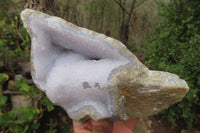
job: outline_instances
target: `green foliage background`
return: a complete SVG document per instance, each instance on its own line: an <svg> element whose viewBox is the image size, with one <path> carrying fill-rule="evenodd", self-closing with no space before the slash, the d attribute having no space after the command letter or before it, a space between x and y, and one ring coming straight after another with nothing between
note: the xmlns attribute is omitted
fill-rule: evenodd
<svg viewBox="0 0 200 133"><path fill-rule="evenodd" d="M62 124L60 120L54 118L58 114L47 116L52 112L59 108L49 100L46 95L39 90L30 80L23 78L13 83L12 88L7 89L8 84L8 80L13 81L14 75L20 73L22 76L22 68L17 64L29 62L30 54L30 46L31 41L29 36L26 30L23 26L22 22L19 15L21 10L20 5L21 4L17 4L11 0L4 1L0 0L0 132L3 133L40 133L38 132L54 133L58 132L63 133L67 131L72 132L71 128L67 129L69 127L65 124L72 125L66 121ZM19 95L24 96L27 100L31 101L32 107L20 107L17 109L12 109L11 97L16 94ZM7 90L10 93L6 93ZM63 116L67 114L63 114Z"/></svg>
<svg viewBox="0 0 200 133"><path fill-rule="evenodd" d="M178 75L182 78L186 80L190 88L189 92L184 99L180 102L161 112L163 116L167 117L172 124L181 126L186 125L190 128L195 127L195 119L199 109L200 109L200 0L172 0L167 4L161 1L158 2L159 8L159 14L164 18L160 25L156 27L152 35L150 40L146 42L144 49L145 54L146 52L146 64L150 69L166 71L174 73Z"/></svg>
<svg viewBox="0 0 200 133"><path fill-rule="evenodd" d="M54 104L37 88L33 85L29 85L27 80L24 78L19 79L21 80L16 81L12 88L12 90L16 92L17 91L19 92L26 97L27 100L31 100L32 101L34 105L31 107L19 107L18 109L14 109L10 110L10 106L8 102L8 96L7 96L0 94L0 129L2 133L6 132L13 133L33 133L38 132L38 130L41 124L40 125L40 120L43 116L44 113L54 110L55 104ZM49 117L51 126L48 122L45 126L50 126L48 127L52 129L51 131L46 130L46 132L48 132L55 133L53 129L54 128L55 128L55 124L57 127L56 121L52 120L51 121L51 116ZM0 76L0 81L4 80L7 75L3 74L0 74L5 76ZM60 127L59 129L58 126L56 131L60 131L61 133ZM2 85L1 82L0 85Z"/></svg>
<svg viewBox="0 0 200 133"><path fill-rule="evenodd" d="M183 100L167 109L160 112L163 116L167 118L176 126L192 128L196 126L196 115L200 113L200 58L200 1L196 0L170 0L169 4L161 1L157 2L159 6L159 14L163 19L159 26L156 26L150 40L147 41L144 47L145 59L145 63L150 69L168 71L176 74L187 81L190 88L189 92ZM61 133L66 131L66 125L60 126L58 121L47 114L55 110L56 105L51 102L41 91L33 85L30 85L26 79L22 79L15 82L12 91L16 91L25 96L33 101L34 105L33 107L21 107L16 110L11 109L10 100L9 95L4 95L0 94L0 131L5 132L17 133L24 132L38 132L42 126L40 125L45 124L49 129L43 131L52 133L59 132ZM11 75L13 74L20 73L19 68L17 65L20 62L25 62L29 61L30 51L30 38L23 26L19 16L20 11L22 8L15 1L21 2L23 4L22 0L0 0L0 81L0 89L4 88L7 81L12 79L7 75L1 73L6 72ZM111 31L111 36L119 39L119 29L121 20L119 8L114 1L97 0L99 1L92 1L85 4L86 16L87 22L86 27L93 30L104 33L108 30ZM131 37L127 46L133 53L138 52L143 45L143 41L149 37L148 32L153 23L157 24L160 22L160 18L155 15L153 16L152 12L155 14L154 6L150 8L148 4L144 7L139 8L135 13L137 19L131 22ZM84 25L82 17L82 10L81 2L77 0L71 0L69 10L66 1L57 0L59 7L51 8L57 11L56 13L67 20L81 26ZM131 1L131 0L127 1L127 8ZM44 122L44 117L50 118Z"/></svg>
<svg viewBox="0 0 200 133"><path fill-rule="evenodd" d="M12 1L9 0L4 2L0 1L0 47L0 69L5 69L8 71L15 72L17 71L17 67L16 67L18 62L24 62L29 60L30 52L30 39L28 34L24 28L23 27L22 21L20 20L19 13L15 11L16 12L10 13L8 12L9 6L11 3L12 5Z"/></svg>

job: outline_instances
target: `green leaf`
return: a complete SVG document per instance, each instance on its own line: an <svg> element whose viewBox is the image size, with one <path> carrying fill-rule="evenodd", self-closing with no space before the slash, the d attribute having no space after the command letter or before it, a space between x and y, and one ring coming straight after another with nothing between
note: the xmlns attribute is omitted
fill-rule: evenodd
<svg viewBox="0 0 200 133"><path fill-rule="evenodd" d="M35 118L40 112L38 108L28 107L30 108L26 107L19 107L18 110L19 114L18 118L20 119L18 120L25 120L27 122L32 122Z"/></svg>
<svg viewBox="0 0 200 133"><path fill-rule="evenodd" d="M3 73L4 74L0 73L0 85L3 85L9 78L9 76Z"/></svg>
<svg viewBox="0 0 200 133"><path fill-rule="evenodd" d="M5 107L6 105L7 100L8 100L7 96L0 95L0 112L1 110L1 109Z"/></svg>
<svg viewBox="0 0 200 133"><path fill-rule="evenodd" d="M48 111L51 111L55 108L53 107L57 104L52 103L47 97L46 95L44 96L43 97L41 101L41 104L46 106Z"/></svg>
<svg viewBox="0 0 200 133"><path fill-rule="evenodd" d="M20 86L20 92L24 95L29 94L30 88L30 86L28 84L24 83L23 82Z"/></svg>
<svg viewBox="0 0 200 133"><path fill-rule="evenodd" d="M23 130L22 133L26 133L28 131L29 127L29 125L26 125Z"/></svg>

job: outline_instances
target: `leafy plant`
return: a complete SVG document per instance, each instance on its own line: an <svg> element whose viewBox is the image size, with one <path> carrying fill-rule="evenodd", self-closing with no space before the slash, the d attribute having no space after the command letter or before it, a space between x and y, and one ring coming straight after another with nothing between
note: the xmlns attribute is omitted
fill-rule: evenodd
<svg viewBox="0 0 200 133"><path fill-rule="evenodd" d="M200 68L199 70L200 62L200 23L199 19L200 9L200 1L192 0L170 0L170 2L166 3L159 1L158 4L160 9L159 14L163 16L163 20L161 24L155 28L155 30L150 40L146 44L144 50L146 54L146 64L152 69L161 70L170 72L174 73L178 75L182 78L186 80L190 88L189 92L182 101L160 112L164 117L168 118L170 122L174 125L185 126L186 124L189 129L195 126L195 118L200 108ZM182 121L179 124L178 121Z"/></svg>
<svg viewBox="0 0 200 133"><path fill-rule="evenodd" d="M44 96L44 98L43 96L40 102L42 105L46 106L47 110L47 111L51 111L54 110L54 106L57 105L53 103L46 97L48 96Z"/></svg>
<svg viewBox="0 0 200 133"><path fill-rule="evenodd" d="M24 133L28 132L32 132L38 128L39 124L40 123L34 123L33 121L40 112L37 108L31 108L33 107L28 108L22 107L20 107L16 110L12 110L6 113L0 115L0 121L1 129L5 131L9 131L13 133L19 133L23 132Z"/></svg>
<svg viewBox="0 0 200 133"><path fill-rule="evenodd" d="M5 74L1 73L0 74L0 85L2 85L8 80L9 76Z"/></svg>
<svg viewBox="0 0 200 133"><path fill-rule="evenodd" d="M57 128L57 122L56 122L52 119L50 119L50 121L47 125L49 126L49 130L46 131L46 133L56 133L57 131L56 126Z"/></svg>
<svg viewBox="0 0 200 133"><path fill-rule="evenodd" d="M134 52L138 51L138 47L137 49L136 45L132 44L127 43L129 44L126 45L128 49L132 52Z"/></svg>
<svg viewBox="0 0 200 133"><path fill-rule="evenodd" d="M21 93L23 95L27 97L27 99L31 99L32 103L33 103L33 107L20 107L16 109L9 110L6 103L7 103L8 97L6 96L0 95L0 128L3 132L20 133L32 133L37 132L37 131L40 126L40 122L38 121L42 118L45 111L50 111L54 110L54 108L55 104L54 104L34 85L30 85L28 84L28 80L24 78L19 79L21 80L16 81L12 88L12 91L17 91ZM56 132L56 129L51 120L48 126L52 127L51 133Z"/></svg>
<svg viewBox="0 0 200 133"><path fill-rule="evenodd" d="M8 13L8 12L0 3L0 18L1 16L0 25L0 59L2 60L0 63L0 68L4 67L6 69L9 71L13 72L16 71L16 66L17 62L23 62L24 60L28 60L30 55L29 56L30 48L30 39L26 31L23 27L22 22L19 18L19 14L16 12L11 13L13 14Z"/></svg>
<svg viewBox="0 0 200 133"><path fill-rule="evenodd" d="M6 103L8 99L6 96L0 95L0 115L2 115L3 111L3 109L6 105Z"/></svg>
<svg viewBox="0 0 200 133"><path fill-rule="evenodd" d="M5 74L1 74L0 72L0 94L2 94L2 90L3 88L2 87L4 83L8 80L9 76Z"/></svg>

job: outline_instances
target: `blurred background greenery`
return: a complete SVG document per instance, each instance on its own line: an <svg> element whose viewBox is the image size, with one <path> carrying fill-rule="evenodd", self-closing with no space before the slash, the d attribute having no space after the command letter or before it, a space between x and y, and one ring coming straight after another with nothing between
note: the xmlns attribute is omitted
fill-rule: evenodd
<svg viewBox="0 0 200 133"><path fill-rule="evenodd" d="M124 43L137 57L151 69L167 71L177 74L182 78L186 80L190 87L190 91L183 100L167 109L160 111L157 116L165 118L175 126L180 129L200 129L200 57L200 1L196 0L162 0L158 1L152 0L0 0L0 133L38 133L42 132L51 133L56 133L73 132L72 124L65 111L51 102L34 84L31 78L30 71L30 55L31 41L29 36L23 26L20 17L20 13L24 8L29 8L41 11L53 15L61 17L66 20L75 24L107 35L117 39Z"/></svg>

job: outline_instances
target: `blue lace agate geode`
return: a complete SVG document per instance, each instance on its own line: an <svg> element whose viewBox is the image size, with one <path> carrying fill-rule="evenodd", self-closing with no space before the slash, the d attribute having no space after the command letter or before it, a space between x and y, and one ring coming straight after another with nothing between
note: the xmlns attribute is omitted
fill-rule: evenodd
<svg viewBox="0 0 200 133"><path fill-rule="evenodd" d="M155 71L151 71L141 63L138 60L122 43L114 39L87 29L76 26L60 18L48 15L34 10L27 9L21 12L21 15L24 25L31 37L32 41L31 57L32 67L32 76L35 83L41 90L45 92L51 101L63 107L72 119L79 124L82 124L89 119L97 120L104 119L109 119L114 121L119 120L125 120L136 117L151 115L157 113L160 109L164 108L181 100L187 92L189 88L184 80L182 80L176 75L165 72Z"/></svg>

